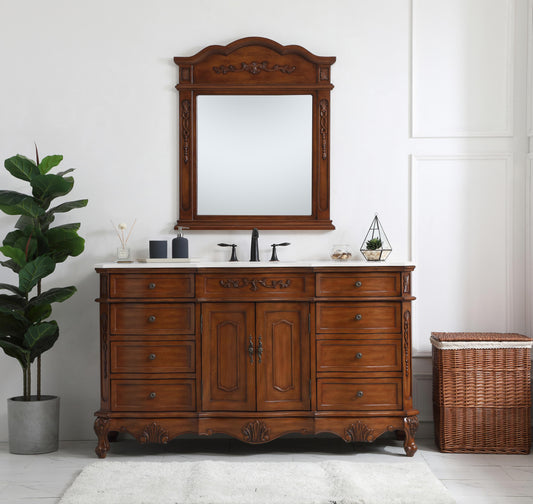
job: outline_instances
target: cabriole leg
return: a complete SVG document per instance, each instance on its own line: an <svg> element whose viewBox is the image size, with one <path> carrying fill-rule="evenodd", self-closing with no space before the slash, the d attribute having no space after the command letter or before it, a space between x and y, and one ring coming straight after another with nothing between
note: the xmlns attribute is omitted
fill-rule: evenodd
<svg viewBox="0 0 533 504"><path fill-rule="evenodd" d="M98 438L98 444L95 450L96 455L100 458L105 458L107 453L110 448L108 436L109 430L109 418L103 417L97 417L94 424L94 429L96 434Z"/></svg>
<svg viewBox="0 0 533 504"><path fill-rule="evenodd" d="M404 449L407 456L412 457L415 453L417 451L417 447L415 443L415 434L419 425L419 421L417 416L411 416L409 417L404 417L403 421L404 425L405 438L404 443Z"/></svg>

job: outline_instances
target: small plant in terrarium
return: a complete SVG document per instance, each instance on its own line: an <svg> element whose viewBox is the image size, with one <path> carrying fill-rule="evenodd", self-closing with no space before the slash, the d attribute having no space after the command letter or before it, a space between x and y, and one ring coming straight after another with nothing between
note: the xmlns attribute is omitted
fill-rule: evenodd
<svg viewBox="0 0 533 504"><path fill-rule="evenodd" d="M360 250L367 261L384 261L390 254L392 250L389 242L376 214L366 235Z"/></svg>
<svg viewBox="0 0 533 504"><path fill-rule="evenodd" d="M371 250L373 251L382 248L382 240L379 238L372 238L366 242L366 246L367 250Z"/></svg>

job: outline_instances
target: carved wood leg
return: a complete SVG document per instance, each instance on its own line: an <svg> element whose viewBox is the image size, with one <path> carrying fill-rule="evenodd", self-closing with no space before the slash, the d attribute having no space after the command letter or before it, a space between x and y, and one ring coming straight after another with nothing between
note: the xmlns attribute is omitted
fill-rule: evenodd
<svg viewBox="0 0 533 504"><path fill-rule="evenodd" d="M407 456L412 457L417 450L414 437L419 424L418 416L411 416L403 418L405 436L404 447Z"/></svg>
<svg viewBox="0 0 533 504"><path fill-rule="evenodd" d="M96 434L98 438L98 444L95 450L96 455L100 458L105 458L107 453L110 448L108 436L109 432L109 418L103 417L97 417L94 424L94 429Z"/></svg>

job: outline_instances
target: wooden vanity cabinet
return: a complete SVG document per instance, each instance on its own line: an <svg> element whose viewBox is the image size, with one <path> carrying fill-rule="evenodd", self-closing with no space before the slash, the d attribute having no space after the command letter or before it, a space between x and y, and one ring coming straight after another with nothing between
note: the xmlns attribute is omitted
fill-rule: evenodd
<svg viewBox="0 0 533 504"><path fill-rule="evenodd" d="M417 412L412 405L411 347L410 276L413 266L384 266L189 268L112 267L97 267L100 282L101 407L96 413L95 430L98 437L97 455L102 458L110 448L109 439L119 432L129 432L142 443L163 443L186 432L204 435L225 433L249 443L263 443L286 434L313 434L328 432L339 435L347 442L372 441L385 432L394 431L403 435L405 452L410 456L416 451L414 436L418 425Z"/></svg>

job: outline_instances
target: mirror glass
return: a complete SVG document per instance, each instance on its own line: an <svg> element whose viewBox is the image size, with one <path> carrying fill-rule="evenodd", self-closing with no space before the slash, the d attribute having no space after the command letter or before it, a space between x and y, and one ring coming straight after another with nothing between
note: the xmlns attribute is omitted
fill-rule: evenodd
<svg viewBox="0 0 533 504"><path fill-rule="evenodd" d="M196 99L197 127L197 203L198 215L312 215L312 95L198 95Z"/></svg>

